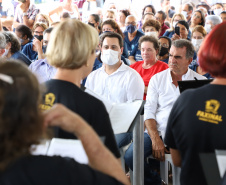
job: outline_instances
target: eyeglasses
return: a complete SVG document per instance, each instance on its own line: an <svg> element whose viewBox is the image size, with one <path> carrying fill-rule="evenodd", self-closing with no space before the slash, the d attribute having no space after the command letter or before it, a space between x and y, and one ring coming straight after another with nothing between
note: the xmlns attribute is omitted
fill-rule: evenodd
<svg viewBox="0 0 226 185"><path fill-rule="evenodd" d="M169 45L165 43L162 43L164 44L159 43L162 47L169 48Z"/></svg>
<svg viewBox="0 0 226 185"><path fill-rule="evenodd" d="M136 25L136 22L127 22L126 25Z"/></svg>
<svg viewBox="0 0 226 185"><path fill-rule="evenodd" d="M46 23L48 22L44 19L38 19L37 22Z"/></svg>
<svg viewBox="0 0 226 185"><path fill-rule="evenodd" d="M42 36L43 32L44 31L38 32L39 31L34 31L35 34L41 34Z"/></svg>

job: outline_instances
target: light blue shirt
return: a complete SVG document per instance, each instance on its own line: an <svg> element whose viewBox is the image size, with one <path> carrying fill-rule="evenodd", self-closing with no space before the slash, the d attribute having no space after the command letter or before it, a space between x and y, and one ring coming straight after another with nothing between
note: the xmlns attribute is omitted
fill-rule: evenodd
<svg viewBox="0 0 226 185"><path fill-rule="evenodd" d="M40 83L44 83L44 82L49 80L52 79L55 74L57 69L54 67L48 64L46 57L45 59L41 59L34 62L30 64L29 68L33 73L34 74L35 74L39 82Z"/></svg>

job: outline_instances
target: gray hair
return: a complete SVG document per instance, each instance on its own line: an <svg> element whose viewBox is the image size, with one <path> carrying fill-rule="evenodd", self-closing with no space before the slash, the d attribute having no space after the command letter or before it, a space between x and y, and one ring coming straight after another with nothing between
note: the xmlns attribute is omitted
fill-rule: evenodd
<svg viewBox="0 0 226 185"><path fill-rule="evenodd" d="M20 51L21 47L21 45L17 37L14 32L6 31L7 32L3 32L3 34L5 37L6 43L8 43L6 44L11 43L11 47L10 52L13 54L19 51Z"/></svg>
<svg viewBox="0 0 226 185"><path fill-rule="evenodd" d="M0 49L5 49L6 45L6 40L4 35L2 34L4 33L0 33Z"/></svg>
<svg viewBox="0 0 226 185"><path fill-rule="evenodd" d="M185 39L178 39L180 40L176 40L172 42L172 45L177 48L181 48L186 47L186 58L188 59L193 58L195 50L193 44L189 41Z"/></svg>
<svg viewBox="0 0 226 185"><path fill-rule="evenodd" d="M209 20L211 21L214 26L221 23L222 21L220 17L221 16L215 15L209 15L206 17L206 21Z"/></svg>

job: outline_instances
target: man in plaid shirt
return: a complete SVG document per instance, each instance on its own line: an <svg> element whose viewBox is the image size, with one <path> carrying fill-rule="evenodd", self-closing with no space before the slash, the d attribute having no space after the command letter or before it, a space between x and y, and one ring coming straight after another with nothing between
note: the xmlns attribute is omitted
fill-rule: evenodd
<svg viewBox="0 0 226 185"><path fill-rule="evenodd" d="M30 0L18 0L20 1L16 9L15 15L14 18L14 23L13 25L15 29L19 24L24 24L30 28L32 29L35 19L36 15L38 14L40 10L35 7L35 5L30 3Z"/></svg>

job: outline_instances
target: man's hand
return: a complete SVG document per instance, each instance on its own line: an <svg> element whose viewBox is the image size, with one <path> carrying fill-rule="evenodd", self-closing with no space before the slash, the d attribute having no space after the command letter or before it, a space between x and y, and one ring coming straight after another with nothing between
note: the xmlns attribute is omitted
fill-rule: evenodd
<svg viewBox="0 0 226 185"><path fill-rule="evenodd" d="M169 153L170 152L166 149L162 140L158 135L154 140L152 137L152 153L153 157L161 161L164 161L165 159L165 152Z"/></svg>

